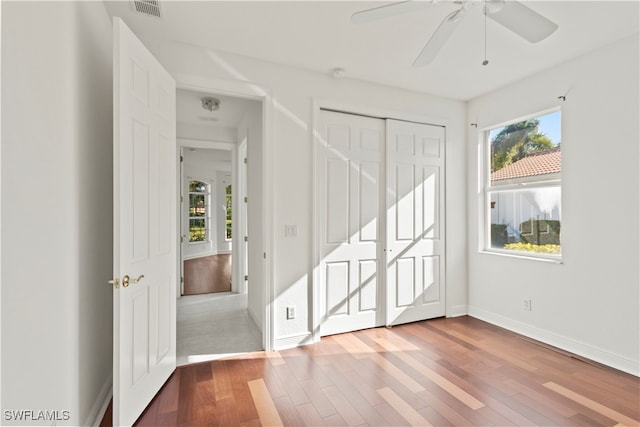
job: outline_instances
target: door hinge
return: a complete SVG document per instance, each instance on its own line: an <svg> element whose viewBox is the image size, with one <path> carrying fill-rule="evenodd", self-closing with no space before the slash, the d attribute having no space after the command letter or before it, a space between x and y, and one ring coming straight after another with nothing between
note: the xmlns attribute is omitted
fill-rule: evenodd
<svg viewBox="0 0 640 427"><path fill-rule="evenodd" d="M246 156L243 161L244 161L244 164L248 164L248 159Z"/></svg>
<svg viewBox="0 0 640 427"><path fill-rule="evenodd" d="M183 158L184 160L183 156L180 156L180 162L183 162Z"/></svg>
<svg viewBox="0 0 640 427"><path fill-rule="evenodd" d="M183 243L184 241L184 237L182 236L180 236L180 243Z"/></svg>
<svg viewBox="0 0 640 427"><path fill-rule="evenodd" d="M180 281L180 283L184 283L184 278L185 277L181 276Z"/></svg>
<svg viewBox="0 0 640 427"><path fill-rule="evenodd" d="M182 203L184 200L183 196L180 196L180 202Z"/></svg>
<svg viewBox="0 0 640 427"><path fill-rule="evenodd" d="M263 258L266 259L267 257L267 255L265 251L263 254Z"/></svg>
<svg viewBox="0 0 640 427"><path fill-rule="evenodd" d="M244 203L247 203L248 201L248 197L245 196L244 199Z"/></svg>
<svg viewBox="0 0 640 427"><path fill-rule="evenodd" d="M248 281L248 275L245 275L244 278L245 281Z"/></svg>
<svg viewBox="0 0 640 427"><path fill-rule="evenodd" d="M248 242L248 236L244 236L244 241L247 242Z"/></svg>

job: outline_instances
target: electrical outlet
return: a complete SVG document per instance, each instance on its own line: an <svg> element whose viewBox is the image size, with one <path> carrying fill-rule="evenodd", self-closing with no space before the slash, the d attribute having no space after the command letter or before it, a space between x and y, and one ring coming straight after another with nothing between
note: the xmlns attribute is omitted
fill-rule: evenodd
<svg viewBox="0 0 640 427"><path fill-rule="evenodd" d="M531 311L532 309L532 303L531 299L524 299L523 302L523 307L525 311Z"/></svg>
<svg viewBox="0 0 640 427"><path fill-rule="evenodd" d="M295 306L290 306L286 308L286 312L287 320L290 320L295 318Z"/></svg>

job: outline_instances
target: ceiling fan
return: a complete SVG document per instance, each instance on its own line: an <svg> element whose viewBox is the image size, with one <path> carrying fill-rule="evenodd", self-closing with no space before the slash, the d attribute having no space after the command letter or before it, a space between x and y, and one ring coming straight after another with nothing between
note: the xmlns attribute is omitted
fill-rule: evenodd
<svg viewBox="0 0 640 427"><path fill-rule="evenodd" d="M558 25L518 1L512 0L456 0L451 3L461 5L458 9L447 15L433 34L413 63L414 67L426 66L431 63L467 13L468 9L479 4L483 6L483 14L531 43L536 43L543 40L552 34L557 29ZM385 5L357 12L352 15L351 20L354 24L366 23L396 15L415 11L444 2L443 0L420 0L414 1L408 0ZM484 66L489 62L485 59Z"/></svg>

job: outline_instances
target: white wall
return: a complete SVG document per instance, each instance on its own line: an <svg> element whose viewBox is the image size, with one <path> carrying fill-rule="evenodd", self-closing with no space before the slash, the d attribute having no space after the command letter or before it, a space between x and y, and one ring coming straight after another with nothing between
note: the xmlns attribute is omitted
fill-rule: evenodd
<svg viewBox="0 0 640 427"><path fill-rule="evenodd" d="M275 295L275 338L282 343L294 344L311 331L309 304L310 300L312 229L312 133L313 101L321 99L353 106L357 113L359 109L374 109L406 113L430 118L447 126L447 313L464 314L466 307L466 287L465 152L466 111L464 103L348 79L336 80L329 76L280 66L235 55L219 53L185 45L146 39L145 43L171 73L179 79L183 74L207 79L246 83L246 87L261 96L265 91L274 95L273 135L269 135L274 144L273 161L275 195L273 195L274 215L275 252L268 256L274 256ZM298 237L284 238L284 228L286 224L298 226ZM296 319L286 320L285 307L291 305L297 306ZM255 166L254 157L249 152L249 170ZM250 249L255 241L250 230ZM250 282L257 277L249 272ZM254 199L249 195L250 204Z"/></svg>
<svg viewBox="0 0 640 427"><path fill-rule="evenodd" d="M57 425L86 425L101 417L101 405L108 397L112 372L112 289L106 282L112 273L112 79L111 22L101 2L38 3L34 2L2 2L2 335L2 410L26 410L48 410L69 411L70 420L56 420ZM31 425L52 425L52 421L27 421ZM5 420L6 424L20 424L17 420Z"/></svg>
<svg viewBox="0 0 640 427"><path fill-rule="evenodd" d="M216 127L182 123L177 123L176 128L176 133L178 138L199 140L206 141L215 141L220 142L235 143L236 141L237 129L230 127Z"/></svg>
<svg viewBox="0 0 640 427"><path fill-rule="evenodd" d="M241 142L247 139L247 195L246 214L248 243L247 256L247 274L249 278L247 283L248 293L248 311L259 329L264 331L263 304L265 295L264 264L263 252L265 252L264 243L263 216L263 186L264 182L262 178L263 148L263 120L261 104L255 103L248 110L238 126L237 140ZM235 238L235 243L238 247L239 239ZM240 239L244 236L236 236ZM244 280L240 276L239 280Z"/></svg>
<svg viewBox="0 0 640 427"><path fill-rule="evenodd" d="M573 60L518 83L470 101L468 108L469 121L478 123L479 129L562 105L562 264L517 259L478 252L483 203L478 195L478 145L481 132L470 132L468 140L469 274L469 310L470 314L595 360L638 375L640 341L639 296L639 175L638 170L639 142L639 48L637 35ZM532 298L532 311L523 311L523 298ZM557 99L566 94L566 103Z"/></svg>

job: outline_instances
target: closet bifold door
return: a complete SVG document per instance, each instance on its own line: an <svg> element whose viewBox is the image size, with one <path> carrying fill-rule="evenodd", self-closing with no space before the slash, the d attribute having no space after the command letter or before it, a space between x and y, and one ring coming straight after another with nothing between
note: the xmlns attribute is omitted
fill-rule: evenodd
<svg viewBox="0 0 640 427"><path fill-rule="evenodd" d="M386 252L386 325L394 325L437 317L445 316L444 258L445 254L444 239L444 177L445 127L393 120L386 120Z"/></svg>
<svg viewBox="0 0 640 427"><path fill-rule="evenodd" d="M317 202L317 227L319 259L318 270L318 308L321 336L384 325L384 306L381 302L383 290L379 279L381 270L384 274L383 253L380 243L383 236L380 219L383 206L384 185L382 181L385 131L385 120L350 114L321 110L319 124L320 136L317 140L316 154Z"/></svg>

